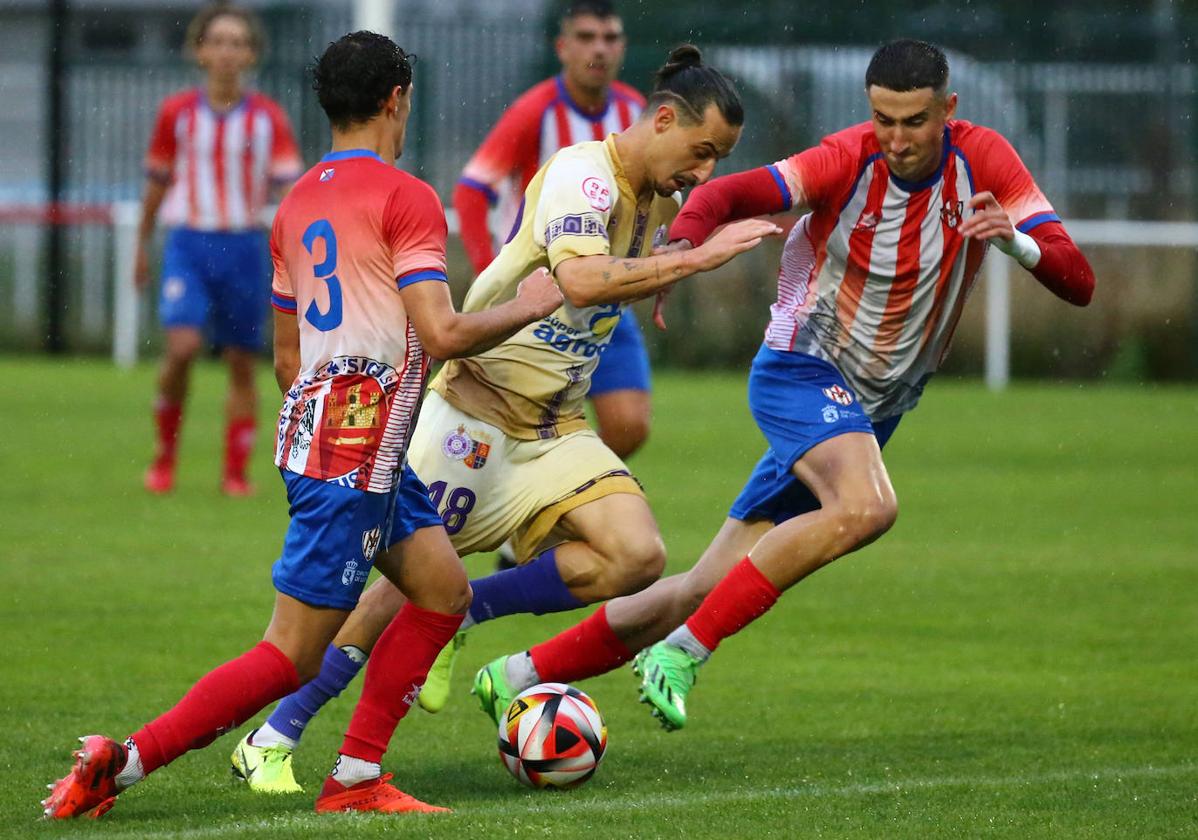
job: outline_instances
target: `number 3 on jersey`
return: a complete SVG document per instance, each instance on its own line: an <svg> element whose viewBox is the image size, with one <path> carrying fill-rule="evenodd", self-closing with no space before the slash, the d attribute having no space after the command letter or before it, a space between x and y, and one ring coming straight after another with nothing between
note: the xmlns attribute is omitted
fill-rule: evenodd
<svg viewBox="0 0 1198 840"><path fill-rule="evenodd" d="M319 330L325 332L333 330L342 323L342 303L341 284L335 273L337 262L337 243L335 234L331 225L326 219L318 219L308 226L303 235L302 242L310 255L314 255L315 242L319 239L324 242L325 254L323 261L313 267L316 278L325 281L329 298L329 309L322 313L315 300L311 301L305 312L305 318Z"/></svg>

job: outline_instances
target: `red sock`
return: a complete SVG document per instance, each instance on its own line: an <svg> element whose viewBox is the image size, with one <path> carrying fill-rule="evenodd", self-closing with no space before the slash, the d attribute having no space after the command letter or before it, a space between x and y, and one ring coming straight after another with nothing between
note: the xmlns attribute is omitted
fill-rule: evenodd
<svg viewBox="0 0 1198 840"><path fill-rule="evenodd" d="M291 693L300 686L294 665L280 650L269 642L263 641L239 657L218 667L199 680L173 708L146 725L132 736L137 745L144 770L147 774L191 750L206 746L223 733L238 726L272 702Z"/></svg>
<svg viewBox="0 0 1198 840"><path fill-rule="evenodd" d="M408 602L384 630L373 650L367 664L363 690L350 722L340 753L379 764L398 723L408 712L436 657L451 640L463 621L465 615L440 613L423 609Z"/></svg>
<svg viewBox="0 0 1198 840"><path fill-rule="evenodd" d="M252 416L229 420L226 428L225 451L225 476L244 478L249 457L252 451L255 435L255 420Z"/></svg>
<svg viewBox="0 0 1198 840"><path fill-rule="evenodd" d="M736 633L768 611L782 594L746 557L730 570L708 595L685 623L698 641L710 651L714 651L722 640Z"/></svg>
<svg viewBox="0 0 1198 840"><path fill-rule="evenodd" d="M159 398L156 402L154 408L154 415L157 438L157 447L154 460L173 466L175 462L183 409L182 403L178 403Z"/></svg>
<svg viewBox="0 0 1198 840"><path fill-rule="evenodd" d="M606 604L586 619L552 638L531 648L529 652L538 675L542 681L567 683L605 673L631 660L634 655L612 629L606 617Z"/></svg>

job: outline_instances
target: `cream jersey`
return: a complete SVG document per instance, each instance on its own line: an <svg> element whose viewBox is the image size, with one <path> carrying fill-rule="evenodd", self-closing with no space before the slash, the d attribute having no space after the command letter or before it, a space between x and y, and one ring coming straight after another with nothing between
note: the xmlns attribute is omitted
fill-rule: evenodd
<svg viewBox="0 0 1198 840"><path fill-rule="evenodd" d="M603 255L639 258L650 254L655 244L660 244L681 203L678 195L637 200L625 175L611 135L605 140L580 143L557 152L537 173L526 188L514 232L493 262L475 280L462 308L466 313L486 309L512 298L520 281L538 266L553 269L570 258ZM470 358L448 362L431 386L455 407L495 426L516 439L551 438L587 427L582 406L593 373L622 312L621 302L576 308L567 302L549 316L526 327L495 348Z"/></svg>

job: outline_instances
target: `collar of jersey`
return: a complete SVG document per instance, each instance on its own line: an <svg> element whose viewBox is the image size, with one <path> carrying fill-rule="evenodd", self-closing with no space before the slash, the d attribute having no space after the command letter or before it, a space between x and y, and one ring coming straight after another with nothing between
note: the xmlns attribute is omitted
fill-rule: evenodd
<svg viewBox="0 0 1198 840"><path fill-rule="evenodd" d="M248 93L243 93L240 99L234 104L226 110L220 110L214 107L208 98L207 91L202 87L198 88L199 101L203 107L218 119L223 119L228 117L240 110L245 106L249 98Z"/></svg>
<svg viewBox="0 0 1198 840"><path fill-rule="evenodd" d="M622 161L620 159L614 141L615 133L611 133L603 141L608 154L612 162L614 172L620 192L626 195L631 196L634 203L636 199L629 181L625 173Z"/></svg>
<svg viewBox="0 0 1198 840"><path fill-rule="evenodd" d="M890 171L890 180L901 189L909 193L914 193L930 187L941 178L950 150L950 138L949 129L946 124L942 140L942 155L937 169L928 177L918 182L905 181Z"/></svg>
<svg viewBox="0 0 1198 840"><path fill-rule="evenodd" d="M333 162L359 158L372 158L382 163L386 162L376 153L367 149L349 149L329 153L322 157L320 163Z"/></svg>
<svg viewBox="0 0 1198 840"><path fill-rule="evenodd" d="M555 80L560 98L567 106L585 120L592 122L600 122L604 120L610 108L612 97L611 89L609 87L604 106L602 111L596 114L591 114L585 111L571 98L565 85L563 75L558 75Z"/></svg>

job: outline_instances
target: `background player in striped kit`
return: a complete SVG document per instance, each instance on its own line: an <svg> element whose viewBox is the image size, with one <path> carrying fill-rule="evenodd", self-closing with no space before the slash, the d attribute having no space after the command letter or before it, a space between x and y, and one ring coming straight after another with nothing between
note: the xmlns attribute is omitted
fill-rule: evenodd
<svg viewBox="0 0 1198 840"><path fill-rule="evenodd" d="M623 62L625 47L623 24L610 0L579 0L568 5L562 15L555 47L563 72L537 84L520 96L503 114L464 169L452 199L458 214L463 244L477 275L487 266L511 231L526 187L539 168L559 149L626 130L640 114L645 100L637 90L615 79ZM649 362L637 320L632 310L625 310L594 375L589 394L601 439L621 458L627 458L644 443L649 433L651 411ZM488 209L496 206L494 230L488 225Z"/></svg>
<svg viewBox="0 0 1198 840"><path fill-rule="evenodd" d="M155 457L144 477L145 488L154 493L168 493L173 487L177 445L192 362L205 345L205 333L221 350L230 372L222 490L232 496L251 492L246 469L254 438L257 395L254 380L254 355L260 350L270 271L265 237L259 217L273 187L282 192L300 174L302 163L287 117L279 105L261 93L245 89L245 75L260 54L262 39L259 23L249 11L227 4L213 4L200 11L187 28L186 46L206 75L203 85L170 96L161 104L146 160L146 180L134 278L140 289L149 284L148 244L159 212L169 229L163 257L159 315L167 336L154 410L157 440Z"/></svg>
<svg viewBox="0 0 1198 840"><path fill-rule="evenodd" d="M948 62L938 47L907 39L883 46L875 54L864 77L873 120L831 135L819 145L770 166L723 177L695 190L670 231L671 240L697 244L728 220L801 208L809 209L788 235L765 341L749 375L749 406L769 445L716 536L692 571L660 580L646 590L610 602L584 621L525 653L497 658L482 670L502 694L495 706L537 681L569 682L612 670L646 645L654 645L637 657L643 697L668 729L686 723L686 697L699 667L720 642L763 614L787 588L836 558L872 542L890 528L898 506L880 451L939 365L989 244L1016 259L1058 297L1079 306L1089 303L1094 283L1093 272L1013 149L997 132L953 118L958 97L948 89Z"/></svg>
<svg viewBox="0 0 1198 840"><path fill-rule="evenodd" d="M409 599L380 637L335 767L316 802L316 811L440 811L390 786L379 765L398 722L405 715L436 654L459 627L471 597L466 575L427 490L403 461L432 353L446 359L485 350L562 305L562 293L544 270L531 272L504 303L464 315L454 310L445 276L446 218L433 188L393 166L403 147L413 88L409 57L388 38L371 32L354 32L331 44L314 68L314 88L332 127L332 152L304 175L280 206L272 232L275 372L284 394L275 453L290 505L290 522L272 578L277 591L272 618L261 643L203 676L174 706L120 743L98 735L84 737L73 767L42 803L47 818L103 815L122 791L189 751L203 747L274 700L291 692L318 672L325 648L353 608L374 563Z"/></svg>

